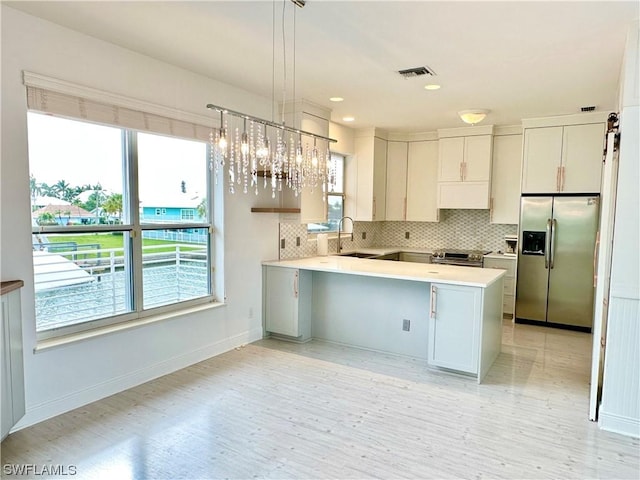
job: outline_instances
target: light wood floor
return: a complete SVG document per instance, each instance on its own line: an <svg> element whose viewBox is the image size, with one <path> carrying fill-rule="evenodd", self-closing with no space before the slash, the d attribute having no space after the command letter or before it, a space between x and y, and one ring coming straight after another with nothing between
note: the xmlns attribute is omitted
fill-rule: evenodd
<svg viewBox="0 0 640 480"><path fill-rule="evenodd" d="M227 478L535 478L640 478L639 441L603 431L587 419L591 335L504 322L503 351L482 385L469 378L427 369L422 361L339 346L317 341L301 345L267 339L232 351L183 370L10 435L2 444L3 472L6 464L66 465L77 468L77 479Z"/></svg>

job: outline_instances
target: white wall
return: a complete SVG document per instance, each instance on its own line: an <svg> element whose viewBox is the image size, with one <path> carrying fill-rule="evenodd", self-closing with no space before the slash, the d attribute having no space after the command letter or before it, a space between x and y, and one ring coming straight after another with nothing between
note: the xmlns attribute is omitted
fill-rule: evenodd
<svg viewBox="0 0 640 480"><path fill-rule="evenodd" d="M640 204L640 172L638 162L640 155L640 74L638 70L640 53L640 27L637 22L629 31L621 82L620 150L611 278L602 399L599 415L600 424L603 429L640 437L640 249L640 215L638 211Z"/></svg>
<svg viewBox="0 0 640 480"><path fill-rule="evenodd" d="M1 164L0 272L2 280L21 279L25 282L22 297L27 414L16 428L29 425L262 337L261 304L261 260L277 258L277 215L250 214L250 207L262 201L267 202L270 195L224 195L224 250L219 253L219 266L224 266L226 302L225 306L34 353L36 342L31 237L25 88L22 84L22 71L26 70L193 113L208 115L204 105L211 102L263 117L268 116L272 105L269 100L41 20L11 9L3 4L1 8L2 111ZM265 242L264 238L273 238L274 242Z"/></svg>

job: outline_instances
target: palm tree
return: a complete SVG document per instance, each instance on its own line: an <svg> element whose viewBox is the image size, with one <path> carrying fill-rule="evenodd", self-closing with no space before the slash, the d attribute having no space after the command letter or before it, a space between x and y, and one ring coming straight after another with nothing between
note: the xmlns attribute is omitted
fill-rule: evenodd
<svg viewBox="0 0 640 480"><path fill-rule="evenodd" d="M202 198L202 199L198 206L197 207L197 212L199 217L203 219L207 218L207 200L206 198Z"/></svg>
<svg viewBox="0 0 640 480"><path fill-rule="evenodd" d="M32 211L34 211L36 207L35 208L35 203L38 196L42 194L42 191L41 186L36 180L35 175L34 177L31 173L30 176L30 188L32 204Z"/></svg>
<svg viewBox="0 0 640 480"><path fill-rule="evenodd" d="M121 222L122 206L122 194L114 193L107 198L102 206L105 212L109 214L117 214L118 219L119 223Z"/></svg>
<svg viewBox="0 0 640 480"><path fill-rule="evenodd" d="M72 198L72 193L71 188L69 183L64 180L60 180L52 186L56 198L62 199L68 201Z"/></svg>

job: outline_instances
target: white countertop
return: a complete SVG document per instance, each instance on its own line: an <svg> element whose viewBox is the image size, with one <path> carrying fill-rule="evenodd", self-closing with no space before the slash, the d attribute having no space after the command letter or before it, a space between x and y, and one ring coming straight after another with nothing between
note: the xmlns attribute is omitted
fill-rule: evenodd
<svg viewBox="0 0 640 480"><path fill-rule="evenodd" d="M338 273L425 282L432 282L481 287L487 287L505 274L505 270L417 263L334 256L316 256L298 259L262 262L264 265L334 273ZM385 253L385 249L358 249L359 252L371 251L371 253ZM388 249L388 254L397 251L397 249Z"/></svg>

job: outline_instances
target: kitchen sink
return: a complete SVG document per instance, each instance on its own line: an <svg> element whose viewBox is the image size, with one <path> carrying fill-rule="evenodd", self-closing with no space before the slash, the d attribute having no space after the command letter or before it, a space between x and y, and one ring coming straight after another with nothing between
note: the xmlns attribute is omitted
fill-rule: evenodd
<svg viewBox="0 0 640 480"><path fill-rule="evenodd" d="M360 258L371 258L377 256L376 254L359 252L348 252L344 253L336 254L339 256L351 257Z"/></svg>

